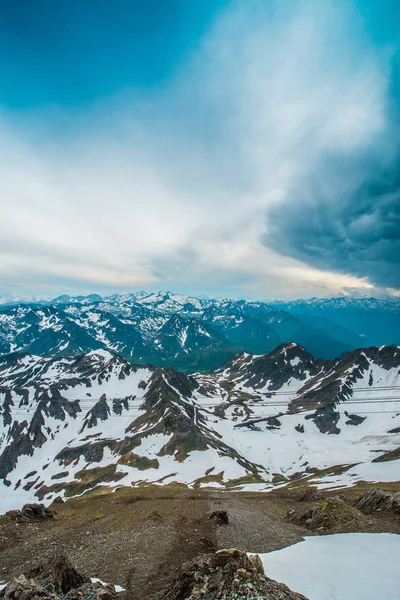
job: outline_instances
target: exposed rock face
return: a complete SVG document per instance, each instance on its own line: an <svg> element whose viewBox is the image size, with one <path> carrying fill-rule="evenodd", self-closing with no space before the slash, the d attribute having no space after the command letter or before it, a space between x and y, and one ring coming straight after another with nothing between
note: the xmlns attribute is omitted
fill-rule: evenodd
<svg viewBox="0 0 400 600"><path fill-rule="evenodd" d="M364 494L357 499L354 506L360 511L365 514L369 514L381 511L389 511L400 515L400 493L391 493L378 488L371 488Z"/></svg>
<svg viewBox="0 0 400 600"><path fill-rule="evenodd" d="M24 574L27 579L33 579L37 584L41 585L44 589L53 591L57 594L65 594L72 590L77 588L85 583L89 583L90 579L79 573L63 554L52 559L49 563L41 565Z"/></svg>
<svg viewBox="0 0 400 600"><path fill-rule="evenodd" d="M245 552L234 548L220 550L211 555L203 555L194 560L184 564L179 575L165 592L158 596L158 600L215 600L223 598L225 600L259 599L274 600L306 600L304 596L291 591L287 586L276 582L265 576L262 562L258 556L248 557Z"/></svg>
<svg viewBox="0 0 400 600"><path fill-rule="evenodd" d="M311 502L323 499L323 494L319 491L317 487L313 486L307 489L302 493L300 494L298 498L298 502Z"/></svg>
<svg viewBox="0 0 400 600"><path fill-rule="evenodd" d="M9 600L89 600L113 600L117 597L114 587L97 583L92 583L90 579L77 571L66 557L61 555L56 557L49 562L41 565L34 569L13 579L0 593L0 599Z"/></svg>

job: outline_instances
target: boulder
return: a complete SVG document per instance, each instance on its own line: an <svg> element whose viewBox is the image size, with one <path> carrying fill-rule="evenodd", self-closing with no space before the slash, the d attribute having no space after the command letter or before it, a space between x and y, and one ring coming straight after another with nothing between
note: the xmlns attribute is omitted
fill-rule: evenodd
<svg viewBox="0 0 400 600"><path fill-rule="evenodd" d="M237 600L254 598L269 600L306 600L304 596L291 591L286 585L274 581L265 576L261 559L257 556L249 556L241 550L236 548L222 549L211 555L203 555L183 565L179 574L166 590L159 595L157 600L215 600L223 598L225 600Z"/></svg>

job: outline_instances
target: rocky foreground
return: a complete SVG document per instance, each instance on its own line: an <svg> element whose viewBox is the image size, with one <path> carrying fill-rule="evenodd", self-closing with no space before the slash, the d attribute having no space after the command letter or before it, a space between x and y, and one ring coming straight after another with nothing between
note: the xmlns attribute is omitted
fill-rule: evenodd
<svg viewBox="0 0 400 600"><path fill-rule="evenodd" d="M400 534L400 483L371 487L365 484L338 491L319 490L311 486L296 486L267 494L242 493L204 489L194 490L176 486L134 488L95 496L88 495L66 501L59 500L46 508L41 504L27 504L20 510L13 510L0 517L0 584L9 583L1 596L11 600L52 599L79 597L85 600L111 597L120 600L179 600L248 598L297 599L298 595L265 577L256 560L248 558L243 552L222 550L228 548L243 548L253 554L269 553L292 545L311 535L357 532L373 533L386 532ZM80 572L123 587L127 591L116 594L114 587L95 584L86 577L67 586L54 583L55 574L43 577L59 554L67 556Z"/></svg>
<svg viewBox="0 0 400 600"><path fill-rule="evenodd" d="M303 596L291 591L288 587L266 577L261 561L258 555L248 557L245 552L237 549L222 549L211 555L203 555L185 564L176 578L167 589L159 595L158 600L215 600L219 599L230 600L249 600L262 598L268 600L308 600ZM6 600L115 600L117 596L115 586L106 583L96 582L76 570L67 557L61 555L13 579L0 593L0 598ZM129 598L129 592L123 591L125 597Z"/></svg>
<svg viewBox="0 0 400 600"><path fill-rule="evenodd" d="M169 588L159 596L159 600L214 600L221 599L228 600L255 599L264 598L270 600L306 600L304 596L291 591L287 586L270 579L265 574L261 560L258 555L247 556L243 551L234 548L218 550L214 555L204 555L183 565L181 572Z"/></svg>

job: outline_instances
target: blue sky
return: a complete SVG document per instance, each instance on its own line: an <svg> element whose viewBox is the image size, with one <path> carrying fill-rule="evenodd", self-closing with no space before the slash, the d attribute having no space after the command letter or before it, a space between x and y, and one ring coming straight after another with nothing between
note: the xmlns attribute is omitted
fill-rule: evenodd
<svg viewBox="0 0 400 600"><path fill-rule="evenodd" d="M171 76L187 54L192 52L227 2L214 0L199 2L192 0L120 0L116 3L105 0L94 0L59 2L52 0L19 0L2 2L2 18L0 23L2 67L2 102L13 109L31 110L51 105L73 108L84 108L104 96L110 96L130 87L143 89L158 85Z"/></svg>
<svg viewBox="0 0 400 600"><path fill-rule="evenodd" d="M1 156L0 295L55 295L61 293L165 288L193 293L261 297L331 296L337 294L396 294L400 286L399 191L400 4L393 0L206 0L106 1L0 0L0 95Z"/></svg>

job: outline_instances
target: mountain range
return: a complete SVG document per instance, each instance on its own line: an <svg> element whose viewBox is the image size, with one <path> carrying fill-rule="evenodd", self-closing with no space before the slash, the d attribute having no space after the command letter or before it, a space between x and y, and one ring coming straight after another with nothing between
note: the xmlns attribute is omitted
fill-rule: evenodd
<svg viewBox="0 0 400 600"><path fill-rule="evenodd" d="M72 356L100 349L109 350L136 364L152 364L159 367L170 366L183 372L215 370L240 351L256 354L268 353L282 343L295 342L319 358L332 359L357 348L375 345L400 344L400 303L370 298L357 299L345 298L298 300L290 302L266 302L256 301L203 299L167 292L148 293L138 292L103 297L96 294L74 297L63 295L51 301L2 304L0 310L0 354L24 352L46 357Z"/></svg>
<svg viewBox="0 0 400 600"><path fill-rule="evenodd" d="M168 367L134 365L120 355L101 348L87 352L71 334L70 343L76 355L47 357L21 352L10 353L0 358L0 512L32 500L50 502L58 496L67 497L124 486L183 484L194 487L210 486L224 488L266 490L274 486L313 482L323 487L349 485L361 479L369 481L392 481L397 479L400 454L400 347L382 346L356 350L336 359L314 358L307 350L295 343L282 344L268 354L258 355L241 352L213 372L185 374ZM31 311L31 327L38 328L37 317L44 323L52 323L53 342L62 345L58 335L65 323L60 316L70 314L83 320L82 301L74 314L72 302L61 314L56 307L13 307L10 312L16 318L18 311ZM33 344L39 343L25 331L19 333ZM114 314L99 307L102 317ZM128 298L126 311L132 314ZM120 303L117 312L122 315L123 307ZM149 307L141 305L145 315Z"/></svg>

